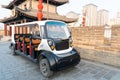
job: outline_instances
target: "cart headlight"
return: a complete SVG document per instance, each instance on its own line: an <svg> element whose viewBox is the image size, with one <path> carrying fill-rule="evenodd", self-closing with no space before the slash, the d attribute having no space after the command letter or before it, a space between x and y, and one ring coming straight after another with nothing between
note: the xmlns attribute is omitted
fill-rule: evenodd
<svg viewBox="0 0 120 80"><path fill-rule="evenodd" d="M72 47L73 45L73 41L71 37L69 40L69 46Z"/></svg>
<svg viewBox="0 0 120 80"><path fill-rule="evenodd" d="M48 43L50 46L53 45L53 41L49 40L48 39Z"/></svg>
<svg viewBox="0 0 120 80"><path fill-rule="evenodd" d="M52 40L48 40L48 45L50 46L51 50L54 50L55 49L54 42Z"/></svg>

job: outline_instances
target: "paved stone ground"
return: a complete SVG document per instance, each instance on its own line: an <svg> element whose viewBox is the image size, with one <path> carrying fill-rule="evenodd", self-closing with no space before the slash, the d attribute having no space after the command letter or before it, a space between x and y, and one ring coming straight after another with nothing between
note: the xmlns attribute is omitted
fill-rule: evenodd
<svg viewBox="0 0 120 80"><path fill-rule="evenodd" d="M120 80L120 69L115 68L111 67L101 64L93 62L88 61L86 60L82 60L76 67L70 68L66 70L60 71L54 74L55 75L48 79L45 79L41 74L39 70L39 69L38 65L37 65L31 61L23 57L18 55L19 56L14 56L10 54L10 51L8 47L9 46L9 42L3 42L5 43L0 42L0 80Z"/></svg>

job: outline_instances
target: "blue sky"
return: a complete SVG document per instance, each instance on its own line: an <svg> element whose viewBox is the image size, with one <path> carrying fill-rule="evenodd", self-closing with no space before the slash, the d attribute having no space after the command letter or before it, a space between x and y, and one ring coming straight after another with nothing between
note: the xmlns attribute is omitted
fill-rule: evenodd
<svg viewBox="0 0 120 80"><path fill-rule="evenodd" d="M69 0L69 3L66 4L62 6L58 7L58 13L62 15L64 15L70 11L73 11L81 14L82 12L83 5L84 6L87 4L92 3L98 6L98 11L100 9L104 9L108 10L110 14L110 18L112 18L119 10L120 12L120 1L118 0ZM9 17L11 13L10 14L10 10L4 9L0 7L0 19L4 17ZM0 0L0 5L6 5L7 4L11 1L13 0Z"/></svg>

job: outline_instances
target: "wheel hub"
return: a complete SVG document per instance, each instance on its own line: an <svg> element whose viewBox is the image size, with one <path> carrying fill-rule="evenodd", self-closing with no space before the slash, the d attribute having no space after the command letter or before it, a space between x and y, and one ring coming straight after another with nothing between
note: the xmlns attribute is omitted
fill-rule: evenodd
<svg viewBox="0 0 120 80"><path fill-rule="evenodd" d="M41 71L43 74L47 74L47 67L45 63L42 63L41 66Z"/></svg>

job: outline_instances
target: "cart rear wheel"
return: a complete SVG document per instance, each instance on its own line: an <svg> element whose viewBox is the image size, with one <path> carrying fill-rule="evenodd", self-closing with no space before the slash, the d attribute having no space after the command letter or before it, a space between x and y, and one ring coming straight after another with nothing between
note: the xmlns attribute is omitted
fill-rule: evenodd
<svg viewBox="0 0 120 80"><path fill-rule="evenodd" d="M41 59L39 62L40 70L43 76L45 77L49 77L53 75L53 71L50 70L50 65L47 59L45 58L46 59Z"/></svg>
<svg viewBox="0 0 120 80"><path fill-rule="evenodd" d="M13 45L11 48L11 53L12 55L16 55L15 51L15 47Z"/></svg>

